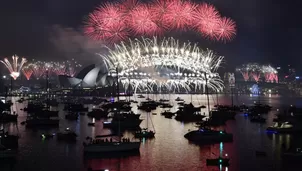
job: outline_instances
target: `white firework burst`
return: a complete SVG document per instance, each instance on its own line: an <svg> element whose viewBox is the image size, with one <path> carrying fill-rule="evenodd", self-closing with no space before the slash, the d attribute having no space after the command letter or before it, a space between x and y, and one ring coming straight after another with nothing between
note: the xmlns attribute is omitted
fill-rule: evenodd
<svg viewBox="0 0 302 171"><path fill-rule="evenodd" d="M173 38L167 38L160 40L155 37L151 39L146 38L130 40L126 43L115 44L113 49L108 48L109 50L109 55L98 54L104 58L109 74L114 74L115 69L118 68L119 72L119 80L126 89L129 85L136 91L137 89L142 90L147 89L152 92L155 85L158 88L164 87L170 90L180 90L180 88L190 91L193 89L198 90L205 90L205 85L214 90L223 90L223 82L220 78L217 70L223 60L223 56L217 56L212 50L203 50L198 47L197 44L192 44L189 42L180 44L179 41Z"/></svg>
<svg viewBox="0 0 302 171"><path fill-rule="evenodd" d="M15 80L20 76L20 72L23 67L23 65L27 62L26 58L22 58L21 62L19 64L18 61L19 57L17 55L13 55L15 56L12 56L12 62L14 63L10 63L10 61L6 58L3 59L5 60L0 60L0 62L4 64L9 71L10 72L10 76Z"/></svg>

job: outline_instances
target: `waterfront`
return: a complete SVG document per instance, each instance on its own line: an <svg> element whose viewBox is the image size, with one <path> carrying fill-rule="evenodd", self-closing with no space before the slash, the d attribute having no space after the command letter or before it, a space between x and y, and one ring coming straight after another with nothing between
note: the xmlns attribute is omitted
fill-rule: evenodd
<svg viewBox="0 0 302 171"><path fill-rule="evenodd" d="M60 131L68 127L76 132L79 135L77 144L58 143L56 139L42 140L40 135L47 132L46 130L35 130L27 129L19 123L26 119L26 114L20 109L24 108L24 104L17 103L13 108L18 111L19 116L18 121L18 127L14 124L8 124L4 127L12 133L18 133L21 137L19 141L19 153L18 160L13 169L17 171L26 170L52 171L55 170L76 170L85 171L90 167L95 170L102 169L108 169L111 171L164 171L169 170L184 171L188 170L192 171L203 170L207 171L220 170L220 168L214 167L207 167L205 163L205 159L218 157L222 151L223 155L227 154L231 161L231 166L227 168L222 168L221 170L239 171L244 170L256 170L260 171L275 170L281 170L280 161L280 154L281 144L284 143L288 147L294 137L287 135L281 135L275 134L268 136L264 129L268 126L272 124L273 116L279 108L281 111L283 106L293 105L302 106L302 99L293 97L267 96L259 98L255 96L247 96L243 95L234 98L234 103L250 105L259 100L264 103L273 106L273 110L267 115L268 118L265 124L252 123L242 114L238 114L235 121L228 121L226 126L221 128L234 134L234 142L201 147L191 144L182 136L189 131L196 128L194 123L184 124L173 119L167 119L159 114L162 109L158 108L155 112L159 115L151 115L152 120L156 131L155 139L143 141L140 151L140 155L117 159L95 159L83 160L82 143L87 136L92 136L106 134L111 130L103 130L101 121L96 121L95 127L88 127L87 123L91 121L87 116L80 116L78 121L66 121L64 117L63 105L59 105L60 113ZM170 98L175 105L177 103L173 100L177 97L181 97L188 103L192 100L194 105L207 105L206 95L194 95L191 97L188 95L171 95ZM219 95L219 103L224 104L231 104L231 99L229 96ZM255 157L255 150L267 152L267 156L262 158ZM216 96L210 96L210 103L212 107L216 103ZM142 114L141 118L147 118L145 113L139 112ZM138 113L134 103L133 112ZM49 131L52 132L58 132L57 128ZM143 128L146 124L144 120L141 125ZM126 136L131 136L131 134L126 133ZM205 113L209 109L203 109ZM150 94L150 98L154 97ZM169 98L166 94L165 98ZM172 110L176 110L175 106Z"/></svg>

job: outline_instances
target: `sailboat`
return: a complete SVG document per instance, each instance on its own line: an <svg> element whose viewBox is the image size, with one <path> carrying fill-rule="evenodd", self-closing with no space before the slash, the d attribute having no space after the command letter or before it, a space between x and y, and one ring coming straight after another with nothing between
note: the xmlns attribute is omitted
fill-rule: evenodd
<svg viewBox="0 0 302 171"><path fill-rule="evenodd" d="M138 138L154 138L155 132L156 131L148 130L148 123L149 117L149 113L147 113L147 127L140 130L136 132L135 133L135 137ZM152 125L153 127L153 122ZM152 120L151 121L152 123Z"/></svg>
<svg viewBox="0 0 302 171"><path fill-rule="evenodd" d="M129 140L131 139L121 138L121 134L120 127L119 125L118 136L118 141L113 141L113 139L111 137L110 140L106 139L101 139L104 137L96 137L94 140L92 139L91 138L89 143L83 143L84 147L84 153L90 153L105 154L110 153L133 152L139 152L141 142L133 142ZM119 103L119 86L118 69L116 69L117 77L117 97ZM120 112L118 108L115 112L118 113Z"/></svg>
<svg viewBox="0 0 302 171"><path fill-rule="evenodd" d="M34 115L28 115L28 116L25 122L26 123L26 127L37 127L41 126L58 127L59 125L59 119L51 119L50 117L59 115L58 114L58 111L50 111L49 100L49 80L48 71L46 72L47 76L46 80L47 96L47 110L42 110L37 112L36 111Z"/></svg>
<svg viewBox="0 0 302 171"><path fill-rule="evenodd" d="M185 138L192 142L199 144L213 144L221 142L232 142L233 140L233 135L224 131L218 131L207 128L202 128L197 130L191 131L184 135ZM206 90L208 106L208 111L211 118L210 108L209 97L207 82L207 76L205 72Z"/></svg>

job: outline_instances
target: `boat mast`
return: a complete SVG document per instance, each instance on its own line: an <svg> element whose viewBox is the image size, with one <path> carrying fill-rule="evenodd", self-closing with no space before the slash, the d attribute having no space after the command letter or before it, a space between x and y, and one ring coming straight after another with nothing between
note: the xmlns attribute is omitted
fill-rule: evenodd
<svg viewBox="0 0 302 171"><path fill-rule="evenodd" d="M47 109L50 110L49 101L49 73L47 68L46 73L46 85L47 99Z"/></svg>
<svg viewBox="0 0 302 171"><path fill-rule="evenodd" d="M207 101L208 105L208 111L210 117L210 105L209 98L208 87L207 83L208 83L207 75L208 74L204 73L205 77L206 85L205 89L206 88Z"/></svg>
<svg viewBox="0 0 302 171"><path fill-rule="evenodd" d="M219 105L218 94L219 90L217 88L216 93L216 99L217 105Z"/></svg>
<svg viewBox="0 0 302 171"><path fill-rule="evenodd" d="M119 107L120 108L119 104L120 106L119 101L119 77L118 73L119 75L118 71L118 67L116 67L116 79L117 83L116 84L117 88L116 86L117 96L117 100L118 104L117 102L118 107L117 111L118 113L119 114L120 114L120 110ZM119 119L118 126L118 132L119 140L121 143L121 132L120 119L120 115L118 115Z"/></svg>

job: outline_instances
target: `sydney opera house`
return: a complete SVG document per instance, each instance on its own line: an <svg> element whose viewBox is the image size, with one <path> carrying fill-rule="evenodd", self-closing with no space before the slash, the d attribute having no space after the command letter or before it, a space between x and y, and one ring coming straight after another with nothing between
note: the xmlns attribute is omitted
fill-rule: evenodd
<svg viewBox="0 0 302 171"><path fill-rule="evenodd" d="M94 64L86 67L79 72L75 77L71 77L64 75L59 75L59 79L60 85L63 88L74 88L78 87L85 88L102 87L108 85L112 85L114 81L112 77L108 75L107 71L103 65L94 65Z"/></svg>

